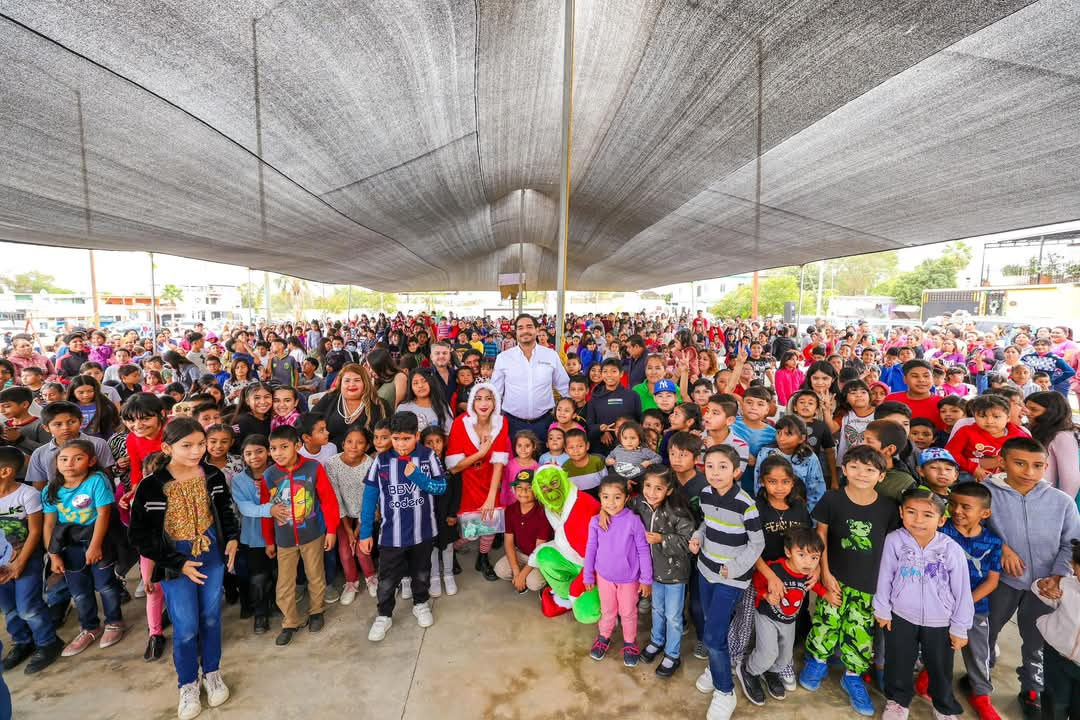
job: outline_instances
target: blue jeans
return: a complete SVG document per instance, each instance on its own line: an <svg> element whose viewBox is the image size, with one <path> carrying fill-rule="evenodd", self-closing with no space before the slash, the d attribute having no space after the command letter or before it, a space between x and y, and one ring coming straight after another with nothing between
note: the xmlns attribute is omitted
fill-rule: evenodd
<svg viewBox="0 0 1080 720"><path fill-rule="evenodd" d="M527 423L521 418L508 414L504 415L508 422L508 432L511 439L515 437L516 433L523 430L530 430L536 434L540 442L537 451L539 455L546 451L546 439L548 427L553 421L554 417L550 409L542 415L536 418L534 423Z"/></svg>
<svg viewBox="0 0 1080 720"><path fill-rule="evenodd" d="M61 555L65 568L64 576L75 603L81 628L87 630L94 630L100 626L97 601L94 594L96 590L100 595L106 624L117 624L123 621L120 603L120 584L113 570L113 562L87 565L85 559L87 546L82 543L63 548Z"/></svg>
<svg viewBox="0 0 1080 720"><path fill-rule="evenodd" d="M213 542L211 549L196 558L204 564L197 570L207 577L198 586L185 576L161 582L167 609L173 625L173 659L178 678L178 687L198 681L200 662L204 674L218 671L222 652L221 609L225 568L217 543ZM187 543L177 543L178 552L186 552Z"/></svg>
<svg viewBox="0 0 1080 720"><path fill-rule="evenodd" d="M720 583L712 584L702 577L700 581L700 593L705 616L704 642L709 652L709 666L712 677L714 688L724 693L732 693L733 687L731 664L728 646L728 634L730 623L735 607L744 589Z"/></svg>
<svg viewBox="0 0 1080 720"><path fill-rule="evenodd" d="M3 679L2 674L0 674L0 720L11 720L12 716L12 706L10 693L5 681ZM2 642L0 642L0 653L2 653Z"/></svg>
<svg viewBox="0 0 1080 720"><path fill-rule="evenodd" d="M689 600L690 616L694 626L696 641L703 642L705 625L704 616L704 610L702 604L702 598L700 586L704 581L697 569L697 560L696 556L691 556L691 572L689 586Z"/></svg>
<svg viewBox="0 0 1080 720"><path fill-rule="evenodd" d="M666 584L654 581L652 588L652 626L650 639L653 644L664 649L664 653L675 660L680 657L683 626L683 616L685 584Z"/></svg>
<svg viewBox="0 0 1080 720"><path fill-rule="evenodd" d="M42 581L43 563L39 555L35 553L18 579L0 585L0 611L4 613L7 629L14 643L19 644L33 643L40 647L55 642L57 637L42 596Z"/></svg>

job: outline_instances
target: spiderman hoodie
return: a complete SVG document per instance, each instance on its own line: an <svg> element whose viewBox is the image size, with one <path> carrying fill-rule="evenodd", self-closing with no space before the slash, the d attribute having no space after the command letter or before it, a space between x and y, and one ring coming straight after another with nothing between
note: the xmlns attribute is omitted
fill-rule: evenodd
<svg viewBox="0 0 1080 720"><path fill-rule="evenodd" d="M766 599L768 592L768 579L759 571L755 571L752 582L755 592L755 605L759 613L778 623L789 624L795 621L806 599L808 592L806 585L807 575L798 573L791 569L783 557L766 563L784 585L784 593L778 605L771 605ZM826 589L819 581L811 590L821 596L826 594Z"/></svg>
<svg viewBox="0 0 1080 720"><path fill-rule="evenodd" d="M266 470L263 477L272 505L284 505L292 510L290 520L282 524L272 518L262 520L263 535L267 544L282 547L298 547L336 532L340 519L339 507L332 487L322 466L318 461L301 457L292 469L275 464Z"/></svg>

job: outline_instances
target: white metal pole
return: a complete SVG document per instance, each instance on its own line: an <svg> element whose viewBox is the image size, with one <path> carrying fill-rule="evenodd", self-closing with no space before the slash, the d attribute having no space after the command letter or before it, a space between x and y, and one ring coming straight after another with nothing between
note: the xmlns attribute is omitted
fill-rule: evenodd
<svg viewBox="0 0 1080 720"><path fill-rule="evenodd" d="M565 0L564 4L563 63L563 87L561 141L560 224L558 251L557 278L557 319L555 331L555 347L560 353L564 343L564 334L566 303L566 280L568 256L569 204L572 118L572 100L575 0Z"/></svg>

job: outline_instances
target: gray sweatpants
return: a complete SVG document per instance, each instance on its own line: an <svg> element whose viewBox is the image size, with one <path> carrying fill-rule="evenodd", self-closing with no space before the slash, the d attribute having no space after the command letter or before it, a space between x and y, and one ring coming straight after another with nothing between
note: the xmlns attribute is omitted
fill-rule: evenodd
<svg viewBox="0 0 1080 720"><path fill-rule="evenodd" d="M990 601L990 632L988 642L991 653L991 668L997 659L992 655L1000 631L1015 613L1021 640L1021 664L1016 670L1022 691L1032 690L1041 693L1043 689L1043 648L1044 640L1036 625L1037 618L1053 611L1051 607L1042 602L1030 590L1013 588L1002 582L989 597Z"/></svg>
<svg viewBox="0 0 1080 720"><path fill-rule="evenodd" d="M972 627L968 631L968 644L962 649L962 655L972 690L972 696L991 695L993 688L990 676L992 645L990 641L990 615L974 615Z"/></svg>
<svg viewBox="0 0 1080 720"><path fill-rule="evenodd" d="M753 675L760 675L766 671L778 673L791 664L796 629L795 618L789 623L780 623L759 612L754 612L755 628L755 644L752 652L746 661L746 670Z"/></svg>

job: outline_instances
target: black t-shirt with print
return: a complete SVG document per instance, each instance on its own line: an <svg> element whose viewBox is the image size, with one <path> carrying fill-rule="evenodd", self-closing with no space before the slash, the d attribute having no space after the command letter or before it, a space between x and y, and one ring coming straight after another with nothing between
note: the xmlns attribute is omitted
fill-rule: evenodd
<svg viewBox="0 0 1080 720"><path fill-rule="evenodd" d="M761 556L764 561L768 562L785 557L784 548L784 533L789 529L796 527L804 527L809 528L813 526L809 512L805 504L800 502L791 505L788 510L780 511L772 507L765 498L759 498L756 503L761 521L765 540L765 546Z"/></svg>
<svg viewBox="0 0 1080 720"><path fill-rule="evenodd" d="M854 503L843 489L828 491L814 508L813 516L816 521L828 525L827 546L829 571L841 584L869 594L875 593L884 540L887 534L899 527L900 521L897 504L884 496L878 496L874 502L865 506Z"/></svg>
<svg viewBox="0 0 1080 720"><path fill-rule="evenodd" d="M825 450L834 448L836 444L832 432L827 423L822 420L815 419L807 424L809 433L807 438L807 442L814 451L818 458L822 468L826 470L829 466L825 457Z"/></svg>

